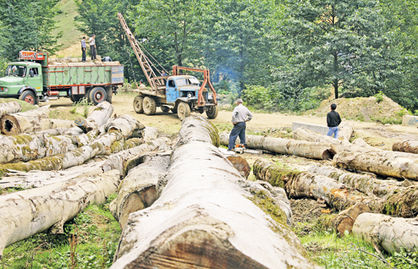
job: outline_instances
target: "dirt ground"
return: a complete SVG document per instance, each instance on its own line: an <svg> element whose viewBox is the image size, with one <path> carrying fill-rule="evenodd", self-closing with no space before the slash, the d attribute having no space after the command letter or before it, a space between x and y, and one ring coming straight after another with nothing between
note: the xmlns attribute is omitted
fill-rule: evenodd
<svg viewBox="0 0 418 269"><path fill-rule="evenodd" d="M367 142L372 145L385 149L391 149L393 142L404 139L409 139L418 140L418 128L416 127L397 125L384 125L379 123L348 120L343 120L350 123L353 127L355 131L354 136L363 138ZM113 97L113 104L116 114L128 114L133 116L146 126L156 127L161 131L170 135L177 133L181 126L181 122L174 113L163 113L159 108L155 115L149 116L142 114L136 114L133 109L132 103L135 96L135 93L121 93ZM255 112L252 120L247 125L248 132L264 132L274 129L287 128L291 128L293 122L299 122L326 125L325 117L301 115L297 115L278 113L265 113ZM231 111L220 110L217 118L212 121L220 131L228 131L232 129L231 118ZM73 108L72 103L69 98L61 98L57 100L52 100L41 105L50 104L52 108L56 108L63 112L69 111Z"/></svg>

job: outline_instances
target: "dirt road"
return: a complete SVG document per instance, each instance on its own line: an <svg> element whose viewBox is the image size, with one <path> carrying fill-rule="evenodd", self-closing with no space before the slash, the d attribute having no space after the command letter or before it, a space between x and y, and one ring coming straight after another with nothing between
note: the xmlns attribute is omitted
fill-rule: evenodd
<svg viewBox="0 0 418 269"><path fill-rule="evenodd" d="M369 144L383 148L389 149L394 141L402 139L411 139L418 140L418 128L399 125L383 125L378 123L354 121L348 121L354 128L356 137L361 137L366 140ZM113 97L113 104L116 114L128 114L133 116L139 120L145 125L155 127L161 131L168 134L173 134L177 133L181 126L181 122L174 113L164 113L158 108L156 115L148 116L141 114L136 114L133 109L132 104L135 94L131 93L122 93ZM247 125L248 132L264 132L282 128L291 128L293 122L301 122L326 125L325 116L323 117L300 115L294 115L278 113L264 113L254 112L254 118ZM228 131L232 129L231 120L231 111L225 111L221 110L217 118L211 121L216 125L220 131ZM53 100L49 102L52 108L66 109L70 110L72 107L72 102L67 98L62 98L58 100Z"/></svg>

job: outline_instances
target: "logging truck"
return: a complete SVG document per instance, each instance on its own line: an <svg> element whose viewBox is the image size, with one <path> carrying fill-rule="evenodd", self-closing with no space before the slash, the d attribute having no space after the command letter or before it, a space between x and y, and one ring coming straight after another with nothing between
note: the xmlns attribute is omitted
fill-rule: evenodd
<svg viewBox="0 0 418 269"><path fill-rule="evenodd" d="M216 92L210 80L210 75L209 70L205 69L192 68L179 66L173 66L172 75L168 75L166 70L151 55L148 57L141 48L140 44L130 30L126 22L121 13L118 13L120 23L126 34L143 72L150 86L149 89L139 89L139 95L135 97L133 104L134 109L136 113L144 113L147 115L154 115L158 106L164 112L169 112L170 110L182 119L190 115L191 111L195 111L201 113L206 112L207 117L210 119L216 118L218 111L216 96ZM202 84L195 76L180 74L183 71L203 73L203 80ZM150 57L155 60L151 61Z"/></svg>
<svg viewBox="0 0 418 269"><path fill-rule="evenodd" d="M23 51L19 51L19 61L10 63L6 69L4 77L0 78L0 98L17 98L32 104L36 104L40 101L44 101L51 97L69 97L74 103L85 97L95 105L104 101L112 102L112 95L116 92L119 85L123 85L124 78L123 73L123 66L116 62L94 62L62 63L49 63L47 52Z"/></svg>

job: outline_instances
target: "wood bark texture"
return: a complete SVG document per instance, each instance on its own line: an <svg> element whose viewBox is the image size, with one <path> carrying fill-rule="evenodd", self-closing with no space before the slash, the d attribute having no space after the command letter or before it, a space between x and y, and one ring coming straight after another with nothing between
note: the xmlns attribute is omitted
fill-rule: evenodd
<svg viewBox="0 0 418 269"><path fill-rule="evenodd" d="M11 188L21 188L25 189L42 187L50 184L64 181L75 178L74 177L96 175L116 168L122 175L126 175L127 171L132 168L129 164L130 160L134 158L142 157L142 156L160 151L160 147L161 145L164 151L166 150L166 145L169 141L168 138L162 137L157 139L152 143L148 143L113 154L109 156L104 160L85 164L58 171L42 171L36 170L27 172L15 171L11 172L0 180L0 189Z"/></svg>
<svg viewBox="0 0 418 269"><path fill-rule="evenodd" d="M353 234L365 240L376 244L380 246L385 250L390 253L404 249L410 252L418 250L418 219L417 217L409 219L403 218L397 218L381 214L363 213L358 216L353 227Z"/></svg>
<svg viewBox="0 0 418 269"><path fill-rule="evenodd" d="M91 130L98 129L102 126L108 122L113 113L113 107L109 102L105 101L97 105L95 108L85 120L83 119L77 120L76 119L75 124L85 132L90 132Z"/></svg>
<svg viewBox="0 0 418 269"><path fill-rule="evenodd" d="M418 141L414 140L405 140L403 141L394 143L392 147L393 152L394 151L407 152L411 153L418 154Z"/></svg>
<svg viewBox="0 0 418 269"><path fill-rule="evenodd" d="M339 140L334 138L330 136L326 136L315 132L308 129L301 128L297 128L297 129L293 131L293 138L297 140L303 140L313 142L325 143L332 144L339 144L340 142Z"/></svg>
<svg viewBox="0 0 418 269"><path fill-rule="evenodd" d="M345 122L344 122L339 125L339 131L338 133L339 139L341 138L346 141L349 142L351 137L353 133L353 128L349 123Z"/></svg>
<svg viewBox="0 0 418 269"><path fill-rule="evenodd" d="M159 188L160 182L166 174L170 159L170 155L156 156L151 156L147 155L143 157L143 163L130 170L127 176L123 180L119 188L118 195L116 199L111 203L109 207L113 215L119 222L122 229L126 224L129 214L148 207L154 203L161 191Z"/></svg>
<svg viewBox="0 0 418 269"><path fill-rule="evenodd" d="M246 138L247 147L249 148L266 150L272 152L282 154L299 156L314 159L323 159L325 160L330 159L334 156L335 152L331 147L329 143L321 143L305 141L289 139L277 138L260 136L256 135L247 135ZM223 133L220 135L221 143L224 145L228 145L229 137L227 133Z"/></svg>
<svg viewBox="0 0 418 269"><path fill-rule="evenodd" d="M184 120L176 148L172 156L167 179L167 183L158 200L146 209L131 213L122 235L112 268L179 268L190 267L221 268L310 268L315 267L301 253L301 246L298 239L285 223L276 222L266 214L248 198L252 196L238 184L244 180L225 158L221 152L214 146L211 131L203 118L189 117Z"/></svg>
<svg viewBox="0 0 418 269"><path fill-rule="evenodd" d="M92 203L100 204L105 202L107 196L117 191L120 179L120 173L116 170L112 170L108 172L97 176L76 178L65 182L50 185L40 188L22 191L6 195L0 196L0 258L5 247L13 243L45 230L53 226L53 232L63 233L63 226L65 222L73 218L87 206Z"/></svg>
<svg viewBox="0 0 418 269"><path fill-rule="evenodd" d="M16 135L22 133L31 133L43 130L42 129L42 119L47 119L49 116L49 106L45 106L24 112L19 112L19 113L3 115L0 120L0 129L3 134L8 135Z"/></svg>
<svg viewBox="0 0 418 269"><path fill-rule="evenodd" d="M410 153L387 151L368 150L360 152L361 151L354 151L346 149L335 154L333 161L336 166L345 169L371 172L380 175L401 178L405 178L414 180L418 180L418 155Z"/></svg>
<svg viewBox="0 0 418 269"><path fill-rule="evenodd" d="M13 102L0 103L0 119L3 115L16 113L21 111L22 109L21 105L16 101L11 101Z"/></svg>

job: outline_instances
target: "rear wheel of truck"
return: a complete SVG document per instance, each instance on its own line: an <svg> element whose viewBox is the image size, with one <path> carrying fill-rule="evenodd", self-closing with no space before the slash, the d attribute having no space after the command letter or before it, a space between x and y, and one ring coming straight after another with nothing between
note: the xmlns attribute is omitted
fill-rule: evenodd
<svg viewBox="0 0 418 269"><path fill-rule="evenodd" d="M143 99L145 99L141 96L139 95L135 97L133 103L133 107L135 112L139 114L144 112L143 107Z"/></svg>
<svg viewBox="0 0 418 269"><path fill-rule="evenodd" d="M38 103L37 97L36 96L32 91L28 90L25 90L19 97L19 99L24 101L30 104L34 105Z"/></svg>
<svg viewBox="0 0 418 269"><path fill-rule="evenodd" d="M143 100L143 109L145 114L147 115L151 115L155 114L156 110L156 103L154 99L152 97L146 96Z"/></svg>
<svg viewBox="0 0 418 269"><path fill-rule="evenodd" d="M213 105L215 106L211 106L207 107L206 112L206 116L207 114L208 119L215 119L217 117L218 113L218 109L217 105Z"/></svg>
<svg viewBox="0 0 418 269"><path fill-rule="evenodd" d="M89 101L95 105L96 105L106 100L107 98L107 94L106 90L102 87L93 87L89 92Z"/></svg>
<svg viewBox="0 0 418 269"><path fill-rule="evenodd" d="M177 110L177 114L179 119L182 120L187 117L190 116L191 112L191 110L189 104L184 102L180 102L178 105Z"/></svg>

